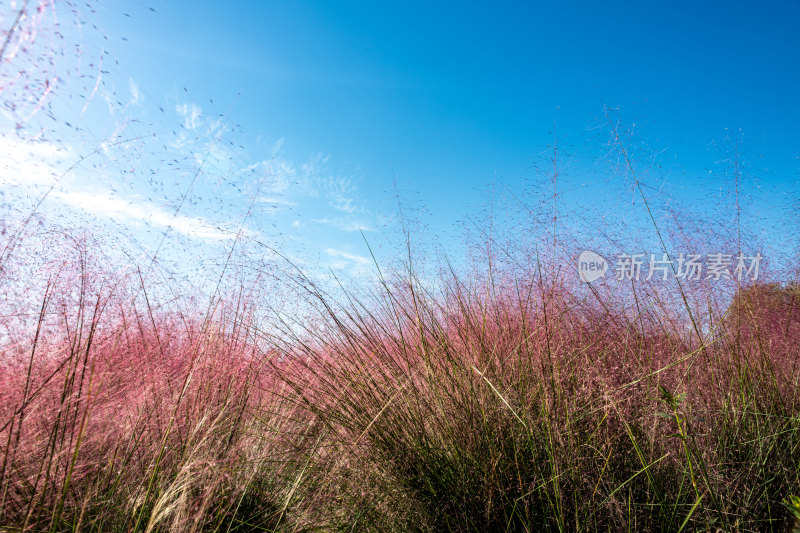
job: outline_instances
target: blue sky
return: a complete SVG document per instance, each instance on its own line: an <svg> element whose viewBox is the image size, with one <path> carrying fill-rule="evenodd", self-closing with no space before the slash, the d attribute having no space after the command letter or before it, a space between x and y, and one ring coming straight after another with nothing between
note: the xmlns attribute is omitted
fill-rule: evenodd
<svg viewBox="0 0 800 533"><path fill-rule="evenodd" d="M96 178L75 179L85 196L72 196L72 206L92 204L96 215L107 217L121 210L136 219L145 202L168 198L162 214L146 221L158 229L174 223L172 209L200 166L195 202L180 204L185 227L198 220L235 227L257 188L260 200L249 216L252 232L306 260L357 274L369 266L360 230L376 244L398 232L397 198L424 223L428 234L455 254L469 219L484 213L488 190L506 191L513 197L547 185L535 169L548 159L555 137L560 145L565 211L582 209L604 196L630 203L630 184L597 168L596 159L604 157L607 131L594 128L603 121L604 106L610 106L648 149L641 163L661 167L644 178L656 200L662 193L699 209L726 190L714 144L740 128L752 175L744 188L755 195L751 207L773 224L791 217L790 205L797 200L800 171L799 119L800 39L796 32L800 3L554 2L486 4L402 2L161 2L104 0L83 17L99 29L83 31L82 81L74 86L90 93L96 79L88 60L105 54L107 72L89 110L61 94L54 105L60 120L85 129L62 136L78 156L99 140L140 134L157 140L125 153L123 160L136 163L127 175L103 172L103 190ZM175 168L164 165L171 157L183 162ZM108 121L102 95L116 121ZM198 240L214 240L213 230Z"/></svg>

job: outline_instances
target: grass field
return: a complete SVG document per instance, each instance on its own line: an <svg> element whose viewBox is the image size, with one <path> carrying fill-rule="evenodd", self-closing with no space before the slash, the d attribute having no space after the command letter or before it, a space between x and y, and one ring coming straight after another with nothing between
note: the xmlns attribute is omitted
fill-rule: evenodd
<svg viewBox="0 0 800 533"><path fill-rule="evenodd" d="M15 331L4 317L7 342L0 377L0 523L5 531L791 531L798 523L800 484L800 290L796 284L752 284L695 329L652 290L635 293L638 313L612 292L587 291L555 278L546 283L535 268L529 278L504 276L492 271L480 276L441 275L435 290L425 287L410 269L383 279L374 290L332 298L303 277L293 287L308 309L303 319L288 317L262 322L257 304L243 296L224 298L195 316L155 310L150 296L132 302L126 290L93 287L87 272L70 281L51 278L30 329Z"/></svg>

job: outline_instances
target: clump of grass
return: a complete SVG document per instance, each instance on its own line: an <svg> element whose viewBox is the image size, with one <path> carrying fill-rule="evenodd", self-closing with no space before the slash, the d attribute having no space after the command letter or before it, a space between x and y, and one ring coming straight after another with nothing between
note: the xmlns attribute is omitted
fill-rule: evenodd
<svg viewBox="0 0 800 533"><path fill-rule="evenodd" d="M332 301L314 286L305 286L321 312L313 328L287 328L282 336L257 339L254 324L242 310L207 323L173 316L125 306L110 297L82 297L73 316L59 325L48 318L57 285L47 286L27 357L6 366L3 378L2 519L4 526L33 531L287 530L320 527L368 531L697 530L779 530L791 521L790 507L781 503L800 487L797 367L791 342L798 329L794 287L767 286L740 291L711 343L701 345L656 321L643 324L615 310L614 302L589 303L564 288L547 287L531 279L468 285L453 274L434 295L412 276L386 284L371 302L349 294L346 305Z"/></svg>
<svg viewBox="0 0 800 533"><path fill-rule="evenodd" d="M488 290L474 290L454 276L437 295L426 292L412 275L402 289L384 283L385 294L368 304L351 297L347 306L337 307L312 289L329 321L315 333L313 346L303 341L305 362L281 369L281 374L296 392L295 402L326 428L337 458L322 480L338 496L324 515L343 529L382 531L687 530L781 530L790 518L780 501L800 484L800 426L795 352L764 349L778 339L753 339L724 330L713 344L698 344L656 322L643 326L615 309L614 301L593 306L570 295L569 290L537 290L536 280L517 281L504 289L488 281ZM796 304L783 302L781 335L797 328ZM738 324L761 331L776 318L765 321L754 315L738 318ZM756 300L774 288L742 290L736 301Z"/></svg>
<svg viewBox="0 0 800 533"><path fill-rule="evenodd" d="M412 269L381 280L373 292L344 291L335 299L301 275L299 288L306 303L303 319L260 311L240 293L212 303L203 314L165 311L138 274L130 288L125 280L99 282L84 268L75 276L54 275L46 282L36 318L15 329L7 316L0 406L0 527L17 531L609 531L784 531L794 523L794 498L800 491L800 371L796 350L800 321L795 285L766 284L741 288L728 306L705 313L711 328L693 326L652 283L627 294L578 286L538 266L525 272L504 272L495 264L484 276L444 274L435 286L423 284Z"/></svg>
<svg viewBox="0 0 800 533"><path fill-rule="evenodd" d="M203 321L153 311L149 303L133 306L128 297L110 292L89 297L87 278L81 281L78 301L70 308L58 309L56 293L70 294L72 287L54 282L47 287L25 359L15 357L9 349L2 368L3 390L0 433L0 525L11 531L102 531L281 530L289 525L283 476L291 462L283 459L286 449L295 446L300 434L290 443L283 435L291 429L282 423L293 406L281 404L279 394L267 394L275 380L265 370L266 355L261 353L246 312L234 308L229 320Z"/></svg>

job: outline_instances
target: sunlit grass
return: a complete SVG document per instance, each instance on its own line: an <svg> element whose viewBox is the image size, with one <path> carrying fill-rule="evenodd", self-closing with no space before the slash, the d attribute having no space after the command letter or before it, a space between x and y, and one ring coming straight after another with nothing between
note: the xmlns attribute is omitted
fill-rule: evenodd
<svg viewBox="0 0 800 533"><path fill-rule="evenodd" d="M435 294L426 291L410 270L405 277L384 281L380 292L333 301L306 279L302 287L308 306L319 311L315 321L268 333L241 301L224 303L230 311L209 320L174 316L127 303L111 294L83 295L73 308L57 310L55 291L68 289L54 282L47 289L31 339L6 355L3 370L0 518L8 531L496 531L583 530L676 531L680 530L783 531L792 523L793 496L800 494L800 428L797 351L800 319L796 286L765 285L741 291L704 343L659 321L628 316L611 297L591 302L561 287L521 279L497 281L490 273L479 285L452 275L442 278Z"/></svg>

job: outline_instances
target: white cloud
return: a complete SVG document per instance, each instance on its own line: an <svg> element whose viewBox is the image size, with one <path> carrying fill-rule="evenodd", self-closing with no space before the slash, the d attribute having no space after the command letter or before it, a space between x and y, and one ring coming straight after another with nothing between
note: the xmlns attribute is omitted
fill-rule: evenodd
<svg viewBox="0 0 800 533"><path fill-rule="evenodd" d="M69 148L46 142L24 141L6 136L0 136L0 186L18 186L35 188L41 186L49 186L54 184L67 168L66 162L76 157L75 153Z"/></svg>
<svg viewBox="0 0 800 533"><path fill-rule="evenodd" d="M346 177L329 177L323 184L325 195L328 199L330 206L339 211L351 214L357 211L353 196L356 191L356 187L350 178Z"/></svg>
<svg viewBox="0 0 800 533"><path fill-rule="evenodd" d="M183 103L181 104L176 104L175 110L183 119L184 127L188 130L194 130L200 126L200 119L202 112L201 107L193 103L191 104Z"/></svg>
<svg viewBox="0 0 800 533"><path fill-rule="evenodd" d="M297 183L297 171L293 163L289 161L281 159L277 159L272 161L269 167L269 179L267 183L267 189L273 193L284 193L289 191L291 185Z"/></svg>
<svg viewBox="0 0 800 533"><path fill-rule="evenodd" d="M352 221L341 224L343 225L337 226L341 229L348 232L365 231L374 231L374 228L365 224L355 221Z"/></svg>
<svg viewBox="0 0 800 533"><path fill-rule="evenodd" d="M264 185L265 197L276 197L290 192L296 195L305 194L305 184L298 178L298 170L292 161L283 158L273 157L272 159L259 161L251 164L241 169L241 174L263 171L265 176ZM286 198L283 198L284 203L290 201Z"/></svg>
<svg viewBox="0 0 800 533"><path fill-rule="evenodd" d="M282 149L285 142L285 138L279 138L274 144L272 148L272 156L275 157L279 154Z"/></svg>
<svg viewBox="0 0 800 533"><path fill-rule="evenodd" d="M0 189L22 189L15 194L30 198L45 191L55 185L49 197L63 206L119 222L143 223L153 227L170 228L179 234L189 238L210 241L221 241L235 238L235 231L221 228L202 218L173 213L151 202L135 201L126 199L109 191L91 192L76 183L74 175L64 173L78 157L71 147L42 141L26 141L6 136L0 136Z"/></svg>
<svg viewBox="0 0 800 533"><path fill-rule="evenodd" d="M218 241L234 239L236 235L234 231L229 231L218 227L203 218L171 213L150 202L135 202L115 196L108 192L97 193L76 191L59 191L54 193L54 197L63 203L96 216L111 219L119 222L126 221L139 222L155 227L169 228L182 235L190 238L211 241Z"/></svg>
<svg viewBox="0 0 800 533"><path fill-rule="evenodd" d="M324 251L330 259L326 265L329 269L346 273L349 277L361 277L369 275L374 265L372 259L367 257L332 248L328 248Z"/></svg>
<svg viewBox="0 0 800 533"><path fill-rule="evenodd" d="M276 206L296 206L298 202L289 199L276 196L260 196L255 200L260 203L265 203L272 204Z"/></svg>
<svg viewBox="0 0 800 533"><path fill-rule="evenodd" d="M342 213L349 215L364 211L357 204L356 196L358 189L353 179L349 177L328 175L326 167L330 159L330 155L318 154L299 164L281 155L283 138L273 145L273 155L271 159L258 162L245 167L241 172L253 172L263 168L266 172L265 193L260 201L286 206L298 205L301 197L316 198L325 201L328 206ZM371 229L366 225L351 220L344 222L338 219L333 221L333 225L346 231L356 231L360 229Z"/></svg>
<svg viewBox="0 0 800 533"><path fill-rule="evenodd" d="M137 82L133 78L129 78L129 90L131 94L131 99L128 105L138 105L143 101L143 97L141 91Z"/></svg>
<svg viewBox="0 0 800 533"><path fill-rule="evenodd" d="M322 177L324 166L328 163L330 156L319 153L300 165L301 175L306 185L312 187L311 194L317 196L321 191L317 188L322 182Z"/></svg>
<svg viewBox="0 0 800 533"><path fill-rule="evenodd" d="M350 220L346 218L338 217L333 219L327 218L314 219L310 222L326 225L329 225L346 232L367 231L371 231L375 230L371 226L354 220Z"/></svg>
<svg viewBox="0 0 800 533"><path fill-rule="evenodd" d="M335 258L339 258L351 263L354 263L358 265L367 265L371 263L371 261L369 258L362 256L331 248L327 248L325 251L328 255Z"/></svg>

